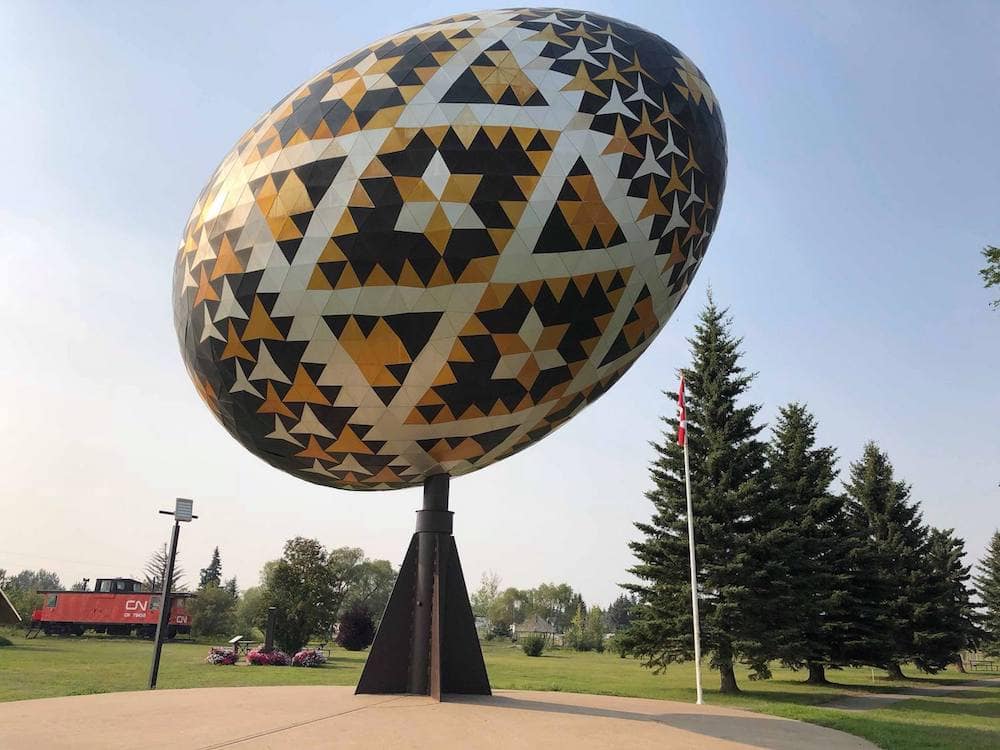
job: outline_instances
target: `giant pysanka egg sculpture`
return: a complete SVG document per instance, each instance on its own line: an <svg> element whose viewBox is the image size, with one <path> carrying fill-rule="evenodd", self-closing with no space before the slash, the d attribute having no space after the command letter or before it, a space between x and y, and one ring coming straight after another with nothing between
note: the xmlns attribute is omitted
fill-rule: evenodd
<svg viewBox="0 0 1000 750"><path fill-rule="evenodd" d="M293 91L247 131L217 169L194 206L178 253L173 290L176 327L187 368L204 401L231 434L258 457L305 480L347 489L388 489L419 485L432 474L461 475L510 455L544 437L606 391L646 348L679 303L699 266L716 222L725 182L726 144L720 108L702 73L683 53L653 33L597 14L555 9L514 9L454 16L403 31L350 54Z"/></svg>

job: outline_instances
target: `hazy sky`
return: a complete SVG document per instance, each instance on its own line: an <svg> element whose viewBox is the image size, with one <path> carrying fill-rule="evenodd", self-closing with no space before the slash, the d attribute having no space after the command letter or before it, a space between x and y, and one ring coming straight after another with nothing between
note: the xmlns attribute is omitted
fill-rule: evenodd
<svg viewBox="0 0 1000 750"><path fill-rule="evenodd" d="M751 368L760 372L752 392L767 422L787 400L805 400L819 417L821 441L838 447L843 470L870 437L881 442L934 526L955 527L977 558L1000 518L1000 313L989 310L977 273L983 244L1000 244L1000 56L1000 6L991 2L719 3L593 2L588 8L639 24L675 43L701 67L719 98L728 126L730 170L721 221L694 287L655 343L613 390L559 432L523 453L451 484L458 543L470 586L491 568L510 586L567 580L590 600L608 603L631 562L632 521L649 518L647 469L660 415L675 408L661 394L688 359L686 339L710 282L719 302L730 307ZM470 7L463 2L330 2L316 3L0 3L1 164L0 197L0 568L54 568L67 584L78 578L135 574L168 532L169 520L156 514L178 495L193 497L200 519L182 530L181 560L190 581L219 545L225 573L250 586L291 535L314 536L329 546L359 546L398 565L412 530L420 491L362 494L316 487L268 467L229 438L198 399L181 363L171 319L170 280L175 251L192 203L217 163L252 122L293 87L341 56L386 34Z"/></svg>

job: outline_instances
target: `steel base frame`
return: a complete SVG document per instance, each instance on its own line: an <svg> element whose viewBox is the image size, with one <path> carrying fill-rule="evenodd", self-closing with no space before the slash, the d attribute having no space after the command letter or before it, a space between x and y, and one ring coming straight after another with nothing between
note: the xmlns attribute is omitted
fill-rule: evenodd
<svg viewBox="0 0 1000 750"><path fill-rule="evenodd" d="M446 693L491 695L491 691L453 533L453 514L448 508L449 475L440 474L427 478L424 486L423 509L417 512L417 524L356 690L356 694L427 694L438 701Z"/></svg>

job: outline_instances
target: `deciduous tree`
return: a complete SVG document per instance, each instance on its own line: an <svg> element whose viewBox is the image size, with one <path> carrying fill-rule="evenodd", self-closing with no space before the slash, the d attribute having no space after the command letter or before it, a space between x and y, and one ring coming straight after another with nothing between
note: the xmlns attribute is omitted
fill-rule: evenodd
<svg viewBox="0 0 1000 750"><path fill-rule="evenodd" d="M282 556L268 572L263 606L276 606L275 637L279 646L289 654L301 649L315 632L326 632L341 601L326 549L316 540L297 537L286 542Z"/></svg>
<svg viewBox="0 0 1000 750"><path fill-rule="evenodd" d="M238 633L252 639L257 637L258 633L263 634L266 626L267 612L267 604L264 587L258 586L246 589L239 600L234 615L234 630Z"/></svg>
<svg viewBox="0 0 1000 750"><path fill-rule="evenodd" d="M197 595L188 601L187 608L192 618L192 631L195 636L232 636L235 623L235 617L238 600L230 591L212 583L198 589Z"/></svg>
<svg viewBox="0 0 1000 750"><path fill-rule="evenodd" d="M534 589L531 598L533 604L534 612L554 626L557 632L561 632L565 630L578 606L583 603L582 597L567 583L543 583Z"/></svg>
<svg viewBox="0 0 1000 750"><path fill-rule="evenodd" d="M512 625L523 622L533 611L533 590L522 590L511 587L501 592L493 602L488 615L490 621L500 629L506 628L508 632Z"/></svg>
<svg viewBox="0 0 1000 750"><path fill-rule="evenodd" d="M398 573L388 560L375 560L364 558L352 568L346 571L349 579L340 608L341 613L354 609L364 609L370 613L377 627L387 604Z"/></svg>
<svg viewBox="0 0 1000 750"><path fill-rule="evenodd" d="M568 647L580 651L590 651L590 646L586 632L586 627L587 621L586 614L586 610L583 604L579 604L576 609L564 634L564 644Z"/></svg>
<svg viewBox="0 0 1000 750"><path fill-rule="evenodd" d="M474 614L478 617L488 618L490 611L500 592L501 578L495 571L482 572L479 588L470 595L470 603Z"/></svg>
<svg viewBox="0 0 1000 750"><path fill-rule="evenodd" d="M596 605L592 605L587 611L586 618L586 624L584 634L586 640L590 648L600 652L604 652L604 636L606 631L605 622L605 611L600 607Z"/></svg>
<svg viewBox="0 0 1000 750"><path fill-rule="evenodd" d="M32 612L42 606L44 600L43 596L38 594L37 590L60 590L62 586L57 573L43 569L33 570L25 569L10 577L5 571L0 570L0 586L5 592L10 602L24 620L30 620Z"/></svg>

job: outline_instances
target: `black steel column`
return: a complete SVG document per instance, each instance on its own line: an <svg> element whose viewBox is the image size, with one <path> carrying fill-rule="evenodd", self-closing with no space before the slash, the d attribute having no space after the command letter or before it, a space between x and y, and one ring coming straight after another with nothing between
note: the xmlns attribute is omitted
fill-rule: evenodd
<svg viewBox="0 0 1000 750"><path fill-rule="evenodd" d="M490 688L452 532L453 513L448 510L449 475L440 474L427 478L424 486L423 507L417 514L416 528L356 691L360 693L405 693L429 695L440 700L442 692L489 694Z"/></svg>
<svg viewBox="0 0 1000 750"><path fill-rule="evenodd" d="M268 608L264 647L263 649L264 653L271 653L274 649L274 633L276 618L276 607L272 606Z"/></svg>
<svg viewBox="0 0 1000 750"><path fill-rule="evenodd" d="M180 522L175 520L169 552L167 566L164 578L160 606L160 613L157 625L153 657L149 679L148 689L155 689L157 682L162 646L169 626L171 584L174 571L176 554L179 535Z"/></svg>
<svg viewBox="0 0 1000 750"><path fill-rule="evenodd" d="M427 478L424 487L422 510L417 512L417 568L416 593L408 692L416 694L428 694L440 698L440 555L439 550L448 543L453 527L453 513L448 511L449 475L440 474Z"/></svg>

